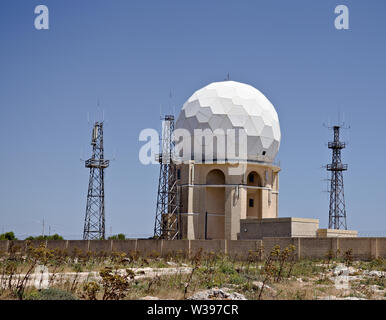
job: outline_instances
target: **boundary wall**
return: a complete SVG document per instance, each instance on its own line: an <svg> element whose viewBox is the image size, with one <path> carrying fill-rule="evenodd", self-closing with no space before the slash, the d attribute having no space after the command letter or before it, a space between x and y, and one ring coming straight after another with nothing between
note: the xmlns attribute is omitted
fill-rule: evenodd
<svg viewBox="0 0 386 320"><path fill-rule="evenodd" d="M36 247L42 244L51 249L58 249L65 250L70 254L78 252L92 252L108 254L114 252L122 252L126 253L135 252L144 257L154 256L155 257L165 257L172 254L180 254L191 257L201 248L203 254L222 254L227 255L233 258L246 259L250 253L259 254L268 254L275 245L279 245L281 249L293 244L296 248L296 255L298 259L308 258L311 259L318 259L325 258L327 253L331 251L335 253L339 250L341 255L348 250L352 250L353 259L367 260L381 257L386 259L386 238L307 238L301 237L299 238L263 238L263 240L166 240L144 239L112 240L38 240L32 241L18 240L12 241L4 240L0 241L0 253L10 252L12 250L25 252L29 242L32 246Z"/></svg>

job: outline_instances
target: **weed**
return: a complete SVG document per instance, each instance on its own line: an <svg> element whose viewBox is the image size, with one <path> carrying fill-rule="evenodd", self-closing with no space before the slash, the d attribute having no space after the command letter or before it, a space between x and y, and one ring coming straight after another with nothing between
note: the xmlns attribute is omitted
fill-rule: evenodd
<svg viewBox="0 0 386 320"><path fill-rule="evenodd" d="M349 249L345 251L343 257L344 262L346 266L351 266L353 261L352 249Z"/></svg>
<svg viewBox="0 0 386 320"><path fill-rule="evenodd" d="M202 247L197 252L193 258L193 267L188 279L184 287L184 299L186 299L186 294L187 296L188 289L192 281L194 272L198 269L201 264Z"/></svg>
<svg viewBox="0 0 386 320"><path fill-rule="evenodd" d="M69 292L62 290L54 288L48 288L50 289L45 289L40 291L36 291L29 294L25 296L26 301L27 300L79 300L76 296Z"/></svg>
<svg viewBox="0 0 386 320"><path fill-rule="evenodd" d="M95 281L91 281L86 283L83 285L83 292L81 295L82 299L91 300L97 300L97 295L100 291L101 290L101 286L97 283Z"/></svg>
<svg viewBox="0 0 386 320"><path fill-rule="evenodd" d="M326 285L330 285L334 284L334 282L328 278L327 277L323 277L319 279L318 279L313 283L317 284Z"/></svg>
<svg viewBox="0 0 386 320"><path fill-rule="evenodd" d="M294 297L295 300L305 300L306 296L306 293L304 291L300 290L296 290Z"/></svg>
<svg viewBox="0 0 386 320"><path fill-rule="evenodd" d="M102 278L101 282L104 292L102 300L118 300L123 299L126 295L130 285L129 280L130 278L134 277L133 272L127 270L125 274L121 274L116 270L114 270L110 267L105 267L100 273L101 278Z"/></svg>

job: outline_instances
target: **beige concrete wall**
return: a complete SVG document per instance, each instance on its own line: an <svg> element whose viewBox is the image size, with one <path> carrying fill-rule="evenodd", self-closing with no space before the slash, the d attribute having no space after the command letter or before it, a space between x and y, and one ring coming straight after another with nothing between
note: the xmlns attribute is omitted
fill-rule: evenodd
<svg viewBox="0 0 386 320"><path fill-rule="evenodd" d="M296 256L299 258L307 258L324 259L329 250L340 250L341 255L351 248L354 259L360 259L367 260L371 258L381 257L386 258L386 238L265 238L262 240L178 240L168 241L164 240L142 239L94 241L72 240L63 240L47 241L47 248L59 248L66 249L71 254L75 248L80 249L84 253L88 251L105 252L112 252L107 248L113 248L113 251L128 252L136 250L143 256L148 256L155 253L158 256L165 256L171 252L178 252L185 251L187 255L193 256L202 247L204 255L210 253L225 254L242 259L247 258L249 251L258 251L262 246L266 256L270 252L275 245L279 245L282 250L292 244L296 247ZM9 251L12 246L19 252L25 251L27 241L19 240L21 241L0 241L0 248L8 248ZM34 245L38 245L37 241Z"/></svg>
<svg viewBox="0 0 386 320"><path fill-rule="evenodd" d="M35 248L41 246L46 246L47 244L47 240L29 240L30 246L35 247Z"/></svg>
<svg viewBox="0 0 386 320"><path fill-rule="evenodd" d="M206 207L204 211L208 213L207 222L207 239L224 239L225 233L225 188L214 187L212 188L206 188L205 195L205 203Z"/></svg>
<svg viewBox="0 0 386 320"><path fill-rule="evenodd" d="M354 258L361 259L370 259L372 255L371 244L371 238L339 238L339 247L341 254L342 254L348 250L352 249L352 255Z"/></svg>
<svg viewBox="0 0 386 320"><path fill-rule="evenodd" d="M319 220L317 219L311 219L295 218L293 221L291 233L293 238L294 237L311 237L316 236L319 225Z"/></svg>
<svg viewBox="0 0 386 320"><path fill-rule="evenodd" d="M157 254L161 255L162 253L162 241L150 239L138 239L137 244L137 250L142 256L147 257L151 255L159 253Z"/></svg>
<svg viewBox="0 0 386 320"><path fill-rule="evenodd" d="M376 238L377 240L377 253L378 253L380 257L386 257L386 238Z"/></svg>
<svg viewBox="0 0 386 320"><path fill-rule="evenodd" d="M239 238L240 240L253 239L262 239L265 237L314 237L318 228L319 223L319 219L314 219L296 218L292 217L290 218L279 218L257 219L244 219L240 220L240 233Z"/></svg>
<svg viewBox="0 0 386 320"><path fill-rule="evenodd" d="M225 253L225 240L191 240L190 243L191 252L191 256L194 256L197 252L198 250L202 249L202 254L216 253L220 254L221 253Z"/></svg>
<svg viewBox="0 0 386 320"><path fill-rule="evenodd" d="M1 240L0 243L0 253L3 253L8 252L8 248L9 242L8 240Z"/></svg>
<svg viewBox="0 0 386 320"><path fill-rule="evenodd" d="M257 219L256 221L251 219L243 219L245 220L241 220L239 239L240 240L254 240L261 239L263 238L263 234L259 223L256 223Z"/></svg>
<svg viewBox="0 0 386 320"><path fill-rule="evenodd" d="M50 249L57 249L66 250L67 248L67 241L65 240L50 240L48 241L47 242L47 248Z"/></svg>
<svg viewBox="0 0 386 320"><path fill-rule="evenodd" d="M225 215L217 216L209 214L208 213L207 222L208 226L207 227L207 239L224 239L225 225Z"/></svg>
<svg viewBox="0 0 386 320"><path fill-rule="evenodd" d="M110 240L92 240L94 241L90 241L88 251L95 252L104 252L108 253L112 251L112 243L114 243Z"/></svg>
<svg viewBox="0 0 386 320"><path fill-rule="evenodd" d="M186 256L189 256L190 250L190 241L188 240L177 240L179 241L171 240L163 240L162 251L162 256L165 256L164 257L169 255L182 254Z"/></svg>
<svg viewBox="0 0 386 320"><path fill-rule="evenodd" d="M206 212L211 213L224 214L225 210L225 188L216 187L210 188L207 187L206 190L205 194L206 208Z"/></svg>
<svg viewBox="0 0 386 320"><path fill-rule="evenodd" d="M248 258L249 252L254 252L257 254L262 247L262 240L246 240L242 241L234 240L227 240L227 254L232 258L244 260Z"/></svg>
<svg viewBox="0 0 386 320"><path fill-rule="evenodd" d="M200 214L191 212L193 213L187 213L181 214L181 224L182 224L181 228L182 232L181 234L183 239L185 240L198 238L199 234L199 232L198 234L199 228L198 229L199 224Z"/></svg>
<svg viewBox="0 0 386 320"><path fill-rule="evenodd" d="M327 253L333 248L332 239L328 239L308 238L304 238L300 239L300 248L298 248L298 250L300 249L300 256L303 258L325 258Z"/></svg>
<svg viewBox="0 0 386 320"><path fill-rule="evenodd" d="M246 204L247 210L247 214L246 218L257 218L261 219L263 213L262 190L256 189L245 189L247 193ZM245 177L247 186L260 187L265 186L262 176L262 169L258 168L257 170L249 169ZM250 206L250 200L253 200L253 207ZM250 180L251 175L253 177L253 181ZM256 171L261 171L259 172Z"/></svg>
<svg viewBox="0 0 386 320"><path fill-rule="evenodd" d="M68 240L67 243L67 250L69 254L71 254L75 251L73 250L80 250L84 253L88 251L89 251L89 241L87 240Z"/></svg>
<svg viewBox="0 0 386 320"><path fill-rule="evenodd" d="M137 250L137 241L136 239L130 240L112 240L112 245L113 251L117 252L121 252L128 253L133 252Z"/></svg>
<svg viewBox="0 0 386 320"><path fill-rule="evenodd" d="M317 232L317 236L320 237L331 237L335 238L339 237L346 237L350 238L359 236L358 235L358 232L354 230L349 230L331 229L318 229Z"/></svg>
<svg viewBox="0 0 386 320"><path fill-rule="evenodd" d="M261 192L263 190L247 190L247 197L246 201L247 211L247 218L258 218L262 219L262 197ZM253 201L253 207L250 207L250 199L254 200Z"/></svg>
<svg viewBox="0 0 386 320"><path fill-rule="evenodd" d="M292 233L292 224L291 219L281 218L274 218L270 219L264 219L259 221L255 221L259 224L257 224L261 230L260 229L261 234L261 238L266 237L291 237Z"/></svg>
<svg viewBox="0 0 386 320"><path fill-rule="evenodd" d="M263 244L264 256L267 256L276 245L280 246L281 249L283 249L289 246L290 245L295 245L297 249L298 247L297 239L293 238L264 238L263 240Z"/></svg>
<svg viewBox="0 0 386 320"><path fill-rule="evenodd" d="M9 241L8 251L9 250L15 250L17 252L25 252L26 250L27 245L27 241L23 240L11 240L13 241Z"/></svg>

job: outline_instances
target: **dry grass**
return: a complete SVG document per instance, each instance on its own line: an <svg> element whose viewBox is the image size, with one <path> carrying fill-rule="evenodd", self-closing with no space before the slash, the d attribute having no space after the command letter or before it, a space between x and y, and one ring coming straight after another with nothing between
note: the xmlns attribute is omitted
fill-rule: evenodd
<svg viewBox="0 0 386 320"><path fill-rule="evenodd" d="M340 298L349 297L362 297L370 299L385 299L385 278L364 276L364 272L371 270L386 271L386 262L382 259L365 262L354 261L348 252L342 257L329 253L324 261L295 260L293 247L284 248L276 247L263 258L262 252L252 252L247 260L241 261L213 253L205 254L197 254L189 259L181 251L161 259L156 252L147 258L142 258L139 252L115 252L109 255L102 253L98 254L76 250L70 253L60 250L50 250L42 246L37 248L30 247L26 252L20 252L16 248L8 254L3 254L0 258L0 299L24 299L37 298L42 293L27 283L20 283L21 275L29 272L39 265L46 266L56 279L60 274L73 273L68 280L50 281L50 287L59 290L55 293L63 297L67 293L81 299L140 299L146 296L175 300L184 299L199 291L216 287L229 289L244 295L249 299L309 300L332 296ZM332 271L340 263L350 265L356 270L352 275L358 277L350 282L351 286L350 290L340 290L335 287ZM144 275L136 268L172 268L176 268L176 274L164 276L161 272ZM95 272L100 275L99 280L81 279L82 272ZM190 273L178 272L183 267L190 267ZM15 282L8 282L9 277L19 280Z"/></svg>

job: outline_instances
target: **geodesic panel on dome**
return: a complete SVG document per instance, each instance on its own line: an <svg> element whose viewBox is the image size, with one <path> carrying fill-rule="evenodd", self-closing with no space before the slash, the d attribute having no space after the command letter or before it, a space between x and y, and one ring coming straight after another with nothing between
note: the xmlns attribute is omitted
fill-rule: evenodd
<svg viewBox="0 0 386 320"><path fill-rule="evenodd" d="M278 116L275 109L269 100L257 89L249 85L233 81L225 81L212 83L194 93L184 104L176 122L176 129L185 129L189 131L192 140L190 145L194 146L196 137L200 141L196 141L196 145L206 147L211 151L220 149L220 154L227 154L226 145L218 145L214 147L208 146L207 138L207 134L204 135L204 142L201 142L203 134L194 134L194 129L209 129L213 132L220 129L227 133L228 129L237 131L241 129L245 130L245 135L241 140L233 135L227 136L226 139L232 144L232 148L238 152L239 147L246 146L246 158L241 160L253 160L269 162L273 161L279 149L281 136ZM202 148L197 148L200 150L193 150L193 155L187 154L183 154L183 160L193 159L197 161L205 157L205 153ZM213 159L217 159L216 155L213 155Z"/></svg>

